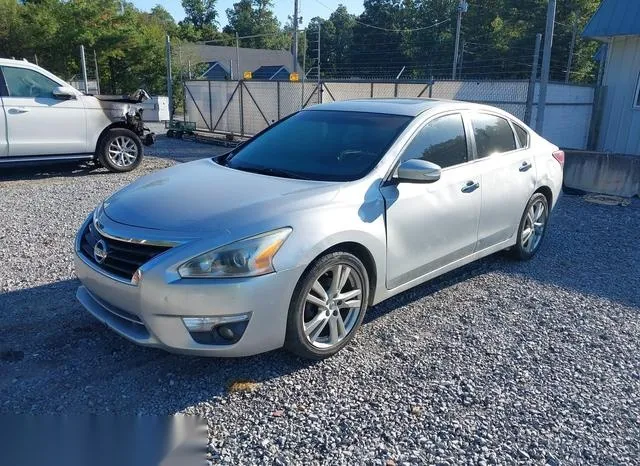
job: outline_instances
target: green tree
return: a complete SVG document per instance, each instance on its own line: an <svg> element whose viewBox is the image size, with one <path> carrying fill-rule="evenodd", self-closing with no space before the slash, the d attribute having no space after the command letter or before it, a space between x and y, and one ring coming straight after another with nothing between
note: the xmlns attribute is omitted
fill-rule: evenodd
<svg viewBox="0 0 640 466"><path fill-rule="evenodd" d="M243 47L273 49L289 49L291 42L290 35L283 32L278 21L271 8L272 4L272 0L241 0L226 10L228 24L223 31L228 34L233 35L237 33L239 37L254 36L249 38L242 39L241 46Z"/></svg>

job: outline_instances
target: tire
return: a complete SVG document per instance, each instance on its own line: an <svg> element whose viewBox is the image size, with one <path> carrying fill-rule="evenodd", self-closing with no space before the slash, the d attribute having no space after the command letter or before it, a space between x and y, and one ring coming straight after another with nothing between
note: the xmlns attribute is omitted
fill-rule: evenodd
<svg viewBox="0 0 640 466"><path fill-rule="evenodd" d="M541 245L546 232L549 218L549 210L547 198L541 193L535 193L530 199L525 209L518 227L517 241L511 252L515 258L523 261L531 259L539 249ZM528 232L531 228L533 222L533 232L529 235ZM543 210L540 212L541 205Z"/></svg>
<svg viewBox="0 0 640 466"><path fill-rule="evenodd" d="M115 128L107 131L102 138L98 146L97 156L100 163L111 172L121 173L130 171L139 166L143 158L143 149L141 140L135 133L128 129L124 128Z"/></svg>
<svg viewBox="0 0 640 466"><path fill-rule="evenodd" d="M285 346L287 350L303 358L317 360L331 356L339 351L350 342L364 318L369 298L369 279L365 267L359 259L351 254L343 252L334 252L326 255L317 260L303 275L295 288L289 308ZM337 280L334 285L338 295L344 295L349 297L338 300L330 298L336 296L332 284L335 276ZM339 287L339 279L343 280L343 285ZM305 323L308 329L305 333Z"/></svg>
<svg viewBox="0 0 640 466"><path fill-rule="evenodd" d="M175 131L171 129L167 131L166 136L169 138L173 138L175 135Z"/></svg>

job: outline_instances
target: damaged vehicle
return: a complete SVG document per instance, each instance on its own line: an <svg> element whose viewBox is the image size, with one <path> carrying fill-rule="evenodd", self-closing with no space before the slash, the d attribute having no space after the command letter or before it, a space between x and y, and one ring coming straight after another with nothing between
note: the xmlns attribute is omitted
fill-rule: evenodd
<svg viewBox="0 0 640 466"><path fill-rule="evenodd" d="M46 163L79 160L91 160L113 172L124 172L132 170L142 162L144 145L154 144L154 134L143 124L141 103L150 97L143 89L127 96L100 96L86 95L37 65L25 61L0 59L0 164Z"/></svg>

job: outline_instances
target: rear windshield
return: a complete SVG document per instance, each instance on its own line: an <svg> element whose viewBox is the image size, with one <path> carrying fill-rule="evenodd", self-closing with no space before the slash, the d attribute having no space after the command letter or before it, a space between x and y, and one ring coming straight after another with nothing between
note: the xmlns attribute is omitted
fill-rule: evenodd
<svg viewBox="0 0 640 466"><path fill-rule="evenodd" d="M231 168L293 178L334 181L351 181L363 177L373 169L393 142L412 119L408 116L357 112L313 110L300 112L270 128L235 151L223 163Z"/></svg>

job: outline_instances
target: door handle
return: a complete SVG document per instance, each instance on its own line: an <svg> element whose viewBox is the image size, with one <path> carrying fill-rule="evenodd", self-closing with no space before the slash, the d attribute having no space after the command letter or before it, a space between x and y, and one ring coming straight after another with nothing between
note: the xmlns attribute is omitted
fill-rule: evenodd
<svg viewBox="0 0 640 466"><path fill-rule="evenodd" d="M11 114L21 114L29 112L29 109L22 107L16 107L8 109L8 113Z"/></svg>
<svg viewBox="0 0 640 466"><path fill-rule="evenodd" d="M519 169L520 172L525 172L532 168L532 164L526 161L524 161Z"/></svg>
<svg viewBox="0 0 640 466"><path fill-rule="evenodd" d="M480 186L479 182L469 181L468 181L465 186L462 187L461 191L464 193L470 193L474 191L480 187Z"/></svg>

